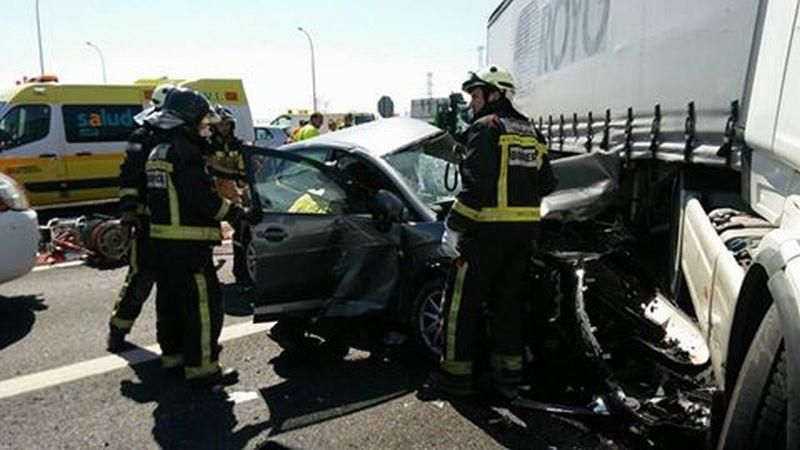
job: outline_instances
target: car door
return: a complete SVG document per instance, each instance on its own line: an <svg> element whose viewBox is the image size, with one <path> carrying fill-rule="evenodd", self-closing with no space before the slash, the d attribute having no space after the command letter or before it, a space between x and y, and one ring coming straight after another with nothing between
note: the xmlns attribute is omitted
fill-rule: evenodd
<svg viewBox="0 0 800 450"><path fill-rule="evenodd" d="M258 216L251 227L247 251L248 269L256 287L254 316L256 321L272 320L296 314L306 314L312 311L329 315L356 315L385 307L394 295L398 272L399 226L383 231L378 230L360 194L347 173L314 160L290 153L247 146L244 151L250 184L252 200Z"/></svg>

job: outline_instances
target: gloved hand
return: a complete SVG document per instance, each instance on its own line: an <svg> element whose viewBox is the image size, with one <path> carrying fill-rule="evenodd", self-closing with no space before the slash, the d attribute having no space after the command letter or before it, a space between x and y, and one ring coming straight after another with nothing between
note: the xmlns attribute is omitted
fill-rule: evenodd
<svg viewBox="0 0 800 450"><path fill-rule="evenodd" d="M442 236L441 241L441 252L446 256L453 258L460 256L460 254L458 250L458 246L461 235L461 233L455 231L446 227Z"/></svg>
<svg viewBox="0 0 800 450"><path fill-rule="evenodd" d="M132 227L138 225L139 220L138 216L135 211L127 211L122 214L120 219L120 223L125 226Z"/></svg>
<svg viewBox="0 0 800 450"><path fill-rule="evenodd" d="M136 211L127 211L120 217L120 221L122 236L127 242L131 239L133 229L139 226L139 218L135 212Z"/></svg>

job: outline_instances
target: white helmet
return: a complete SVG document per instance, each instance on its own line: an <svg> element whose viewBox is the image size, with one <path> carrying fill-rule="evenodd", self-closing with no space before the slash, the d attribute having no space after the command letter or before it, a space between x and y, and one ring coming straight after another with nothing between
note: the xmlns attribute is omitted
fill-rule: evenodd
<svg viewBox="0 0 800 450"><path fill-rule="evenodd" d="M164 105L167 95L176 87L171 84L161 84L156 87L153 92L151 98L151 103L156 109L160 109Z"/></svg>
<svg viewBox="0 0 800 450"><path fill-rule="evenodd" d="M477 72L469 72L469 79L462 84L462 91L469 92L476 87L487 86L496 89L511 97L514 93L516 89L514 78L512 74L507 70L495 65L491 65Z"/></svg>

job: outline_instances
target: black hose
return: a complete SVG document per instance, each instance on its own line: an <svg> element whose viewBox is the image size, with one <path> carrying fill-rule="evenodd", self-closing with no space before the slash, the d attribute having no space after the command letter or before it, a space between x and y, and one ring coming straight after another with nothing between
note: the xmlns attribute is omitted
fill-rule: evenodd
<svg viewBox="0 0 800 450"><path fill-rule="evenodd" d="M451 167L454 163L448 162L445 169L444 180L444 185L448 192L454 192L458 188L459 178L459 173L457 169L454 170L453 183L451 186L450 182L450 173Z"/></svg>

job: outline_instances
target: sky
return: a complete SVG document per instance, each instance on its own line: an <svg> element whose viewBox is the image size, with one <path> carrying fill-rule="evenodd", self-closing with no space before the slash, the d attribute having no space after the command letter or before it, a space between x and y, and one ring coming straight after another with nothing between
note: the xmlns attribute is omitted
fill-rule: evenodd
<svg viewBox="0 0 800 450"><path fill-rule="evenodd" d="M165 76L181 79L206 78L242 78L254 119L270 119L289 109L312 108L311 61L308 40L296 27L303 27L311 34L315 48L318 109L331 112L361 111L376 112L378 99L385 94L394 100L396 114L408 114L411 99L427 96L427 72L433 73L433 96L444 96L458 90L468 70L474 70L479 65L478 46L485 45L487 19L501 0L342 0L338 1L196 0L39 0L45 73L57 75L62 83L102 83L102 73L99 56L85 41L95 43L104 53L109 83L129 83L137 79ZM40 74L36 31L35 0L0 0L0 31L0 90L13 85L16 80Z"/></svg>

